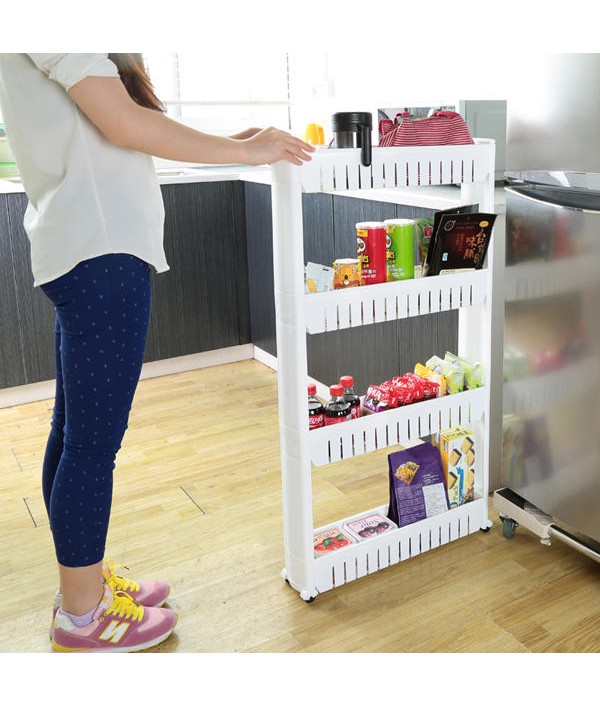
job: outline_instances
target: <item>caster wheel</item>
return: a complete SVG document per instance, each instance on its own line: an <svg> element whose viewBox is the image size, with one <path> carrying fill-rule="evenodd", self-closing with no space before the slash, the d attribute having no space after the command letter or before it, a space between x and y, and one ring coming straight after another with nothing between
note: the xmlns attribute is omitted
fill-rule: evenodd
<svg viewBox="0 0 600 706"><path fill-rule="evenodd" d="M511 518L506 517L502 519L502 533L505 538L510 539L514 537L518 523Z"/></svg>
<svg viewBox="0 0 600 706"><path fill-rule="evenodd" d="M480 530L480 531L485 533L489 532L493 525L493 523L489 520L488 520L486 525L481 527Z"/></svg>
<svg viewBox="0 0 600 706"><path fill-rule="evenodd" d="M312 594L305 590L304 590L299 593L301 599L305 601L307 603L312 603L315 599L317 597L318 593L314 594Z"/></svg>

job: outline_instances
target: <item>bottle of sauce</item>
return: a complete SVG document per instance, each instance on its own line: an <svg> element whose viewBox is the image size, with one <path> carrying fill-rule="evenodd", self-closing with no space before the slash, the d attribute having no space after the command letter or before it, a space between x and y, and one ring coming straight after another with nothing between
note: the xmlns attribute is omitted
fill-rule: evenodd
<svg viewBox="0 0 600 706"><path fill-rule="evenodd" d="M309 431L324 426L324 408L321 402L316 395L316 386L313 382L308 385L308 403L309 425Z"/></svg>
<svg viewBox="0 0 600 706"><path fill-rule="evenodd" d="M340 379L340 384L343 388L343 397L350 405L351 415L351 419L356 419L361 417L361 404L360 397L354 393L354 381L352 376L342 376Z"/></svg>
<svg viewBox="0 0 600 706"><path fill-rule="evenodd" d="M343 397L343 387L339 384L330 385L330 392L331 398L325 408L325 425L335 424L349 420L351 412L350 405Z"/></svg>

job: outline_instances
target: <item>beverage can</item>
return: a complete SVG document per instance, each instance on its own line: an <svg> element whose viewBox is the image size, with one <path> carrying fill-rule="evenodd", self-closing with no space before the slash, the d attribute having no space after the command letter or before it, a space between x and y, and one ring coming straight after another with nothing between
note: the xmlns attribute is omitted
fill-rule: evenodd
<svg viewBox="0 0 600 706"><path fill-rule="evenodd" d="M390 219L383 222L386 229L386 249L387 281L396 281L414 278L415 250L415 221L411 219Z"/></svg>
<svg viewBox="0 0 600 706"><path fill-rule="evenodd" d="M362 222L356 224L357 240L357 256L361 266L361 280L363 285L387 282L386 249L386 228L382 222Z"/></svg>

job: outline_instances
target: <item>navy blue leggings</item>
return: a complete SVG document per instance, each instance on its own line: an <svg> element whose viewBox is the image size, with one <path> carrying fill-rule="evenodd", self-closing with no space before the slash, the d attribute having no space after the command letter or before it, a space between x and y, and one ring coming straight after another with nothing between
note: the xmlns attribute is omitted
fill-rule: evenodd
<svg viewBox="0 0 600 706"><path fill-rule="evenodd" d="M144 356L151 301L151 284L148 264L131 255L113 254L91 259L81 263L68 273L41 287L54 305L56 314L55 336L56 392L51 427L43 463L42 486L58 563L68 567L90 566L103 560L111 508L115 459L128 424L128 419Z"/></svg>

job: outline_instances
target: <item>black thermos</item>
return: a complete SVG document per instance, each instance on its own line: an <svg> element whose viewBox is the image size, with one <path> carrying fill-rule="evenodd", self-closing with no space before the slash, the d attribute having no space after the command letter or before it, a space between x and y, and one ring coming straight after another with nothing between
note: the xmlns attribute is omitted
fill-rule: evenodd
<svg viewBox="0 0 600 706"><path fill-rule="evenodd" d="M333 146L337 148L361 148L361 162L363 166L371 166L371 144L372 114L367 112L339 112L332 115L332 129L334 142Z"/></svg>

